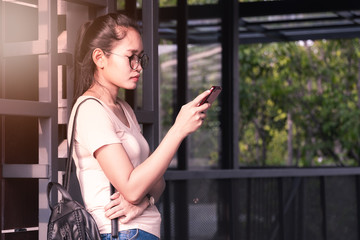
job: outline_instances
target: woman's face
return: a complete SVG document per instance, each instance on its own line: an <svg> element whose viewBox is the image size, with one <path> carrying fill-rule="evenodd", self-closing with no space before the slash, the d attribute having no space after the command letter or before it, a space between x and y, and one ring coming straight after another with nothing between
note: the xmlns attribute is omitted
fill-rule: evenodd
<svg viewBox="0 0 360 240"><path fill-rule="evenodd" d="M131 68L129 58L135 54L140 57L144 54L142 40L139 33L133 28L128 28L126 37L117 43L115 45L110 54L106 59L106 63L103 70L101 72L101 76L98 76L104 81L106 81L102 83L108 85L115 87L122 88L130 90L135 89L140 78L140 74L143 70L140 62L137 67L134 69Z"/></svg>

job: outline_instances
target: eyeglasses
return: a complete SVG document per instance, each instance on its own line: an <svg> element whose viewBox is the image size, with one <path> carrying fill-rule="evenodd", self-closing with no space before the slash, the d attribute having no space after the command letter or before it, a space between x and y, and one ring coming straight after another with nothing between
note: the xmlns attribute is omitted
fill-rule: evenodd
<svg viewBox="0 0 360 240"><path fill-rule="evenodd" d="M143 70L144 69L148 66L149 60L149 58L147 54L145 53L141 56L134 54L129 57L128 56L124 56L111 52L106 51L108 52L108 53L122 57L127 57L129 60L129 64L131 68L131 69L136 70L140 64Z"/></svg>

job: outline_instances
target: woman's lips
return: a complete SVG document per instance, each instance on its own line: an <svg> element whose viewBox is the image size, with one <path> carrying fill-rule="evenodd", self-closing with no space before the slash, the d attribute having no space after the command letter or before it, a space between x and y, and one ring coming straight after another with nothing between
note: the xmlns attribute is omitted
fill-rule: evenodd
<svg viewBox="0 0 360 240"><path fill-rule="evenodd" d="M136 76L132 76L131 79L135 80L133 81L138 81L140 77L140 75L134 75Z"/></svg>

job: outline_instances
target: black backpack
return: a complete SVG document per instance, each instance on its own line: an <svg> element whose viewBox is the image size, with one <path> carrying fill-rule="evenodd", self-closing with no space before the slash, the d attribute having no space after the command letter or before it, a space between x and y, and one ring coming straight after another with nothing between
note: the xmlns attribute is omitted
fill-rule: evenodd
<svg viewBox="0 0 360 240"><path fill-rule="evenodd" d="M91 215L91 214L86 211L84 207L72 198L66 189L59 184L55 182L49 182L47 190L49 206L51 210L51 215L48 224L48 228L47 239L50 240L99 240L101 239L100 234L95 221ZM54 205L50 204L49 195L53 187L57 189L62 195L62 200L58 202Z"/></svg>

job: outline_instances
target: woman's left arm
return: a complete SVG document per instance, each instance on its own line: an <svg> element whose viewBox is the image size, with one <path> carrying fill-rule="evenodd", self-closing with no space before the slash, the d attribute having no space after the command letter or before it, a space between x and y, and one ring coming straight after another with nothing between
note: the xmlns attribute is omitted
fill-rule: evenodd
<svg viewBox="0 0 360 240"><path fill-rule="evenodd" d="M143 199L140 203L135 205L130 203L118 192L116 192L111 196L110 200L111 200L105 207L105 216L110 219L119 218L119 221L124 224L141 215L144 211L149 205L149 201L146 196Z"/></svg>
<svg viewBox="0 0 360 240"><path fill-rule="evenodd" d="M119 221L124 224L141 215L150 204L149 200L146 196L139 204L134 205L125 200L123 196L118 192L116 192L111 196L110 201L105 207L105 216L109 218L109 219L113 219L119 217ZM163 178L155 184L149 193L154 199L156 203L159 200L165 188L165 182Z"/></svg>

